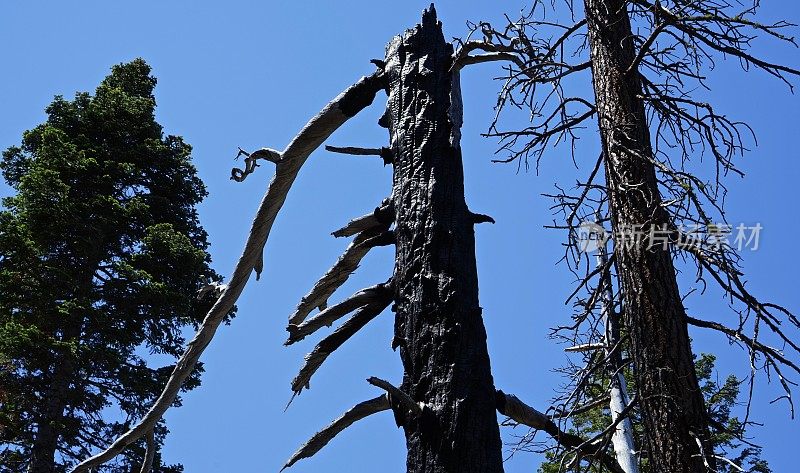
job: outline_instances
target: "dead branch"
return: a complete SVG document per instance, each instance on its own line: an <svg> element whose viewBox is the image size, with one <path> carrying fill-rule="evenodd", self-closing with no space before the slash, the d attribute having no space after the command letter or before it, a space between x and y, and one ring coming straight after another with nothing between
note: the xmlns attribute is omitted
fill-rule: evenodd
<svg viewBox="0 0 800 473"><path fill-rule="evenodd" d="M544 431L560 444L565 447L575 449L582 456L599 459L606 468L615 473L624 473L616 460L595 445L590 444L579 436L562 431L549 417L524 403L515 396L507 394L497 389L497 411L519 423L535 429Z"/></svg>
<svg viewBox="0 0 800 473"><path fill-rule="evenodd" d="M152 429L146 434L146 448L144 460L139 473L150 473L153 463L155 455L156 446L155 445L155 435Z"/></svg>
<svg viewBox="0 0 800 473"><path fill-rule="evenodd" d="M383 159L384 165L391 164L394 162L394 158L392 150L386 147L378 148L343 147L338 147L326 145L325 147L326 151L342 154L361 156L378 156Z"/></svg>
<svg viewBox="0 0 800 473"><path fill-rule="evenodd" d="M348 224L332 233L333 236L337 238L351 236L369 229L383 225L390 225L394 219L393 203L391 198L385 198L380 205L371 213L351 220Z"/></svg>
<svg viewBox="0 0 800 473"><path fill-rule="evenodd" d="M243 169L233 168L231 172L231 179L236 181L241 182L258 167L257 160L261 159L269 161L277 164L282 158L281 154L279 151L269 148L263 148L251 153L244 150L240 147L236 156L235 160L244 154L245 158L245 168Z"/></svg>
<svg viewBox="0 0 800 473"><path fill-rule="evenodd" d="M396 401L411 413L414 415L419 416L422 412L424 407L423 403L417 403L407 394L387 381L376 377L371 377L367 379L369 383L386 391L389 398L390 404L394 401Z"/></svg>
<svg viewBox="0 0 800 473"><path fill-rule="evenodd" d="M390 403L386 393L375 398L359 403L347 411L324 428L315 434L292 455L280 471L282 471L296 463L300 459L312 457L325 446L337 435L352 424L373 414L390 409Z"/></svg>
<svg viewBox="0 0 800 473"><path fill-rule="evenodd" d="M606 345L602 343L590 343L586 344L577 345L570 347L564 349L565 352L583 352L599 350L605 349Z"/></svg>
<svg viewBox="0 0 800 473"><path fill-rule="evenodd" d="M331 334L322 340L305 358L305 362L291 384L295 396L305 388L309 388L309 380L330 354L341 346L370 321L379 315L391 303L391 297L384 297L359 309L356 313L339 327Z"/></svg>
<svg viewBox="0 0 800 473"><path fill-rule="evenodd" d="M289 325L300 325L315 308L325 309L328 299L349 277L358 267L360 262L372 247L389 245L394 243L392 232L387 231L388 225L383 225L365 230L358 234L337 261L314 286L309 293L302 298L294 312L289 319Z"/></svg>
<svg viewBox="0 0 800 473"><path fill-rule="evenodd" d="M299 341L324 326L329 326L340 318L357 309L371 304L382 303L388 304L393 296L393 292L391 286L392 280L360 290L345 300L320 312L313 317L298 325L290 325L286 328L289 333L289 337L285 344L287 346Z"/></svg>
<svg viewBox="0 0 800 473"><path fill-rule="evenodd" d="M72 473L84 473L99 466L113 458L152 429L174 401L184 381L190 376L200 356L211 341L218 327L234 306L254 269L259 273L263 262L263 250L273 224L300 169L310 154L341 125L371 103L378 91L385 87L385 79L381 71L361 79L334 99L317 115L309 121L282 153L282 158L276 165L276 172L258 208L245 246L226 287L206 316L195 336L188 344L185 351L178 361L160 396L137 424L119 437L105 450L75 466Z"/></svg>

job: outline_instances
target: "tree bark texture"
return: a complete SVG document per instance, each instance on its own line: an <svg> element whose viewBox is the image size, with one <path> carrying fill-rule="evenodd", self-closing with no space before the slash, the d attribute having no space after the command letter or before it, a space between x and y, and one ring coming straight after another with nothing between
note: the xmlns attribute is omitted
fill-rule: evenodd
<svg viewBox="0 0 800 473"><path fill-rule="evenodd" d="M462 164L459 140L461 108L458 74L451 71L453 48L445 40L433 6L423 13L422 23L393 40L387 47L385 70L389 80L388 111L381 122L389 127L394 163L393 189L397 246L395 270L395 335L392 347L399 347L404 369L402 390L424 406L420 415L410 414L393 403L396 420L404 429L408 447L407 472L491 473L503 471L499 431L495 408L495 393L486 342L486 334L479 305L473 229L474 218L465 202Z"/></svg>
<svg viewBox="0 0 800 473"><path fill-rule="evenodd" d="M651 471L661 473L699 472L713 470L714 465L708 441L709 433L704 402L695 372L685 314L670 253L661 247L649 248L648 238L632 242L617 241L614 250L624 296L624 321L630 335L633 359ZM668 223L657 184L650 133L642 99L642 84L637 70L625 73L636 58L626 0L585 0L585 6L593 71L593 82L604 155L606 178L613 226L619 236L619 230L635 230L644 235ZM702 444L705 455L701 457L698 439Z"/></svg>

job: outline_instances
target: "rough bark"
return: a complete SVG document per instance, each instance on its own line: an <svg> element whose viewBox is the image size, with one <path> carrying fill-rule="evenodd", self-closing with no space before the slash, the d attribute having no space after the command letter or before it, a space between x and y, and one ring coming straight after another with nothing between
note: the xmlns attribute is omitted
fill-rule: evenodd
<svg viewBox="0 0 800 473"><path fill-rule="evenodd" d="M651 248L645 239L629 244L617 241L614 250L624 296L624 320L629 331L648 454L653 472L673 473L707 471L704 459L713 470L713 460L708 443L709 434L704 404L694 369L684 309L676 280L676 273L669 251L660 247ZM642 88L638 72L625 73L636 58L625 0L585 0L597 111L605 160L605 169L614 229L640 229L645 235L667 223L668 217L662 206L652 159L651 139L643 103L640 99ZM698 438L703 443L706 458L699 455Z"/></svg>
<svg viewBox="0 0 800 473"><path fill-rule="evenodd" d="M495 395L478 295L474 242L473 218L465 202L459 134L461 109L458 74L452 70L452 46L446 43L433 7L423 13L422 23L391 42L387 48L385 72L389 80L388 110L381 122L389 127L394 162L393 193L396 226L395 301L396 320L393 346L399 347L404 368L403 391L425 406L420 416L410 416L395 407L395 419L404 429L408 448L407 472L493 473L502 471L501 445L494 401Z"/></svg>

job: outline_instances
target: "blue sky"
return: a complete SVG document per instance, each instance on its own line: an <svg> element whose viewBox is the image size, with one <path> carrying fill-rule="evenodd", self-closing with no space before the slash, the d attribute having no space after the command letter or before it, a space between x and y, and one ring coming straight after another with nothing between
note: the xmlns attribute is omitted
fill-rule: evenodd
<svg viewBox="0 0 800 473"><path fill-rule="evenodd" d="M384 45L394 35L417 22L426 1L393 2L356 0L347 2L154 2L4 2L0 8L0 62L5 65L0 92L0 148L19 143L21 133L44 120L44 109L54 95L94 89L113 64L143 56L152 66L157 77L158 118L168 133L182 135L194 148L194 161L211 194L200 207L202 222L210 235L215 269L227 275L240 253L253 214L272 172L266 165L242 184L228 180L237 146L283 148L308 119L349 84L372 71L371 58L382 58ZM292 452L314 432L354 403L377 395L364 379L373 375L399 382L402 366L390 348L392 313L384 313L329 359L307 390L284 412L290 394L289 383L315 339L284 349L286 319L300 299L347 245L329 234L348 220L373 209L390 190L391 169L374 160L334 155L318 150L303 169L274 228L265 253L265 270L260 282L251 281L239 303L239 317L221 329L203 357L206 368L202 387L184 396L184 406L167 414L170 433L164 451L167 461L184 463L187 472L277 471ZM463 73L465 119L463 138L467 199L473 211L492 215L498 223L476 228L481 295L496 385L543 409L562 380L551 371L566 361L562 348L547 339L548 329L570 316L564 301L572 289L572 276L558 262L562 234L542 227L551 222L550 201L540 195L588 173L598 153L597 137L590 132L581 143L578 174L566 153L557 151L545 155L539 174L489 162L497 143L479 136L487 127L497 90L495 65L480 65ZM799 263L796 185L800 174L797 140L800 99L780 83L759 73L743 74L735 64L721 63L713 74L711 98L728 114L748 121L758 134L759 144L739 164L748 177L730 180L729 220L764 226L760 250L744 254L750 290L800 311L794 277ZM351 427L315 457L293 466L295 472L404 470L404 439L386 412ZM763 380L757 389L754 418L766 425L752 430L775 472L792 471L797 460L785 440L796 438L800 420L791 421L785 404L769 404L781 391ZM515 13L526 3L463 1L442 1L436 6L448 37L465 35L467 20L499 20L503 12ZM347 146L381 146L387 143L386 131L375 124L383 108L382 96L374 105L339 130L328 143ZM390 248L374 250L336 298L386 279L393 268ZM720 375L747 373L746 356L716 336L694 331L695 352L718 351ZM732 320L724 301L713 292L686 300L690 312L707 319ZM794 2L771 2L763 8L764 18L800 20L800 7ZM517 454L507 462L507 472L533 471L541 459L531 454ZM759 49L778 61L800 66L797 49L765 46ZM680 285L684 293L695 287L690 278L683 278ZM0 183L0 197L10 192Z"/></svg>

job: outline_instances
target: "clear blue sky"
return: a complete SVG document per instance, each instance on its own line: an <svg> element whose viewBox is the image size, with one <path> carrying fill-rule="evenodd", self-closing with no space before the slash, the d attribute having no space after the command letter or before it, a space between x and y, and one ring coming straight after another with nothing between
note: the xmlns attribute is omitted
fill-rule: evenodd
<svg viewBox="0 0 800 473"><path fill-rule="evenodd" d="M168 133L183 135L194 147L194 161L211 194L201 207L201 221L210 234L215 268L227 275L239 254L255 208L272 173L266 164L243 184L228 180L236 148L284 147L311 115L360 76L373 71L370 58L382 58L384 45L394 35L417 22L426 2L350 1L344 2L154 2L4 2L0 8L0 63L5 64L0 95L0 149L18 143L23 132L44 120L43 110L54 95L93 90L113 64L143 56L153 67L157 79L158 118ZM299 444L351 405L377 394L364 380L371 374L399 382L401 371L398 355L390 350L392 313L383 314L328 360L307 390L284 412L290 394L289 383L315 339L284 349L286 319L300 299L347 245L329 234L349 219L372 209L390 191L390 171L375 160L338 156L318 150L304 168L274 228L265 255L265 271L260 282L251 281L239 303L239 317L221 329L203 357L206 368L202 387L184 396L184 407L169 411L165 459L185 464L187 473L277 471ZM496 92L494 65L480 65L464 72L465 123L463 137L467 198L473 210L492 215L498 224L478 226L477 241L481 294L496 385L544 409L561 379L550 371L566 361L562 349L547 339L548 329L571 314L563 302L572 289L570 273L556 263L561 254L562 234L541 227L551 222L550 201L539 194L552 191L554 183L573 184L577 174L565 152L548 153L539 173L516 173L516 167L490 164L495 142L478 136L487 126ZM796 191L800 170L797 141L800 100L783 85L758 73L746 74L722 64L715 73L713 98L730 115L750 121L758 134L759 144L741 163L747 179L732 182L728 206L730 221L764 225L760 250L744 255L750 289L797 311L798 224ZM386 412L351 427L314 458L296 464L295 472L342 471L404 471L404 439ZM753 417L766 425L752 430L775 472L796 471L796 452L786 447L796 444L800 421L790 421L784 404L768 405L781 391L761 378ZM466 20L498 20L504 11L513 14L526 3L459 0L436 4L448 36L463 36ZM384 104L381 96L373 106L339 130L328 142L340 145L382 146L387 143L386 131L375 124ZM336 298L386 279L392 268L392 252L385 248L373 252ZM720 374L746 374L747 358L718 337L694 331L695 352L718 350ZM687 300L690 313L730 321L724 301L713 294ZM800 6L795 2L765 2L764 17L800 21ZM579 153L580 176L587 174L597 155L597 139L589 133ZM507 472L532 472L541 459L532 454L518 454L507 463ZM798 51L790 48L764 48L776 60L800 66ZM691 274L681 282L684 292L692 288ZM0 184L0 197L10 192Z"/></svg>

